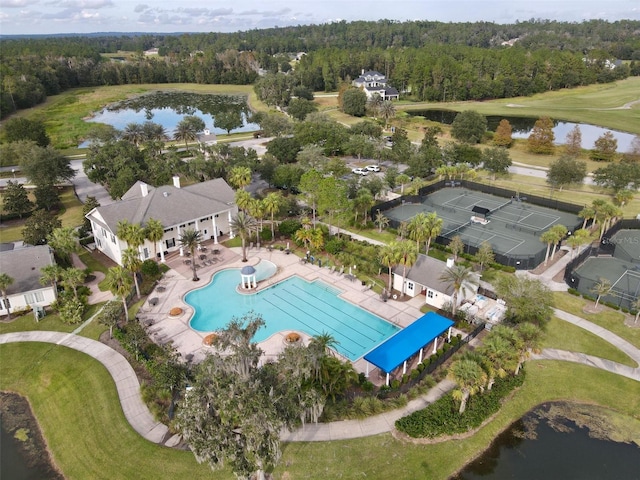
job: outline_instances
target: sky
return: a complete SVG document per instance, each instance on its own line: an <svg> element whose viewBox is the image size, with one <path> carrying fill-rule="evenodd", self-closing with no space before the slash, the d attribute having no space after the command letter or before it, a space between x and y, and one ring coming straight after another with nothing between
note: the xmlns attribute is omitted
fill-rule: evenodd
<svg viewBox="0 0 640 480"><path fill-rule="evenodd" d="M640 2L635 0L414 0L236 0L231 2L191 0L64 0L0 0L0 34L31 34L121 32L226 32L282 26L329 23L334 21L377 20L382 18L397 20L424 20L450 22L489 21L499 23L512 23L535 18L577 22L599 18L611 21L623 19L640 20Z"/></svg>

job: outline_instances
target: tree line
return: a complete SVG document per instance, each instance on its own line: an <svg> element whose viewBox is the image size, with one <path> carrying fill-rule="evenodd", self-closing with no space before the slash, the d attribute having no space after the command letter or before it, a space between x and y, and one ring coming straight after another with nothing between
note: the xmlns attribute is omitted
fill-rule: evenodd
<svg viewBox="0 0 640 480"><path fill-rule="evenodd" d="M597 20L577 24L534 20L505 26L486 22L448 24L437 22L397 22L382 20L377 22L336 22L330 24L253 30L248 32L169 35L9 38L1 40L0 56L3 80L0 86L0 117L41 103L47 97L75 87L151 83L248 84L256 81L260 68L271 73L290 71L291 52L307 52L295 74L302 85L317 90L335 90L341 81L357 76L361 68L375 68L390 77L394 84L420 100L459 100L507 97L610 80L640 73L640 45L634 33L640 28L640 21L609 22ZM632 62L611 70L603 62L618 58ZM136 52L132 57L107 58L104 54L116 54L120 51ZM143 52L152 47L160 49L157 57L145 56ZM506 48L501 43L518 38L514 48Z"/></svg>

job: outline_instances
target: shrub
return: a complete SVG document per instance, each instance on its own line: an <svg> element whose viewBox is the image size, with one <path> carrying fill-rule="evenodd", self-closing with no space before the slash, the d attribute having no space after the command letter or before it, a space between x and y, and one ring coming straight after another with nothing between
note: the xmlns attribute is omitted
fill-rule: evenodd
<svg viewBox="0 0 640 480"><path fill-rule="evenodd" d="M394 379L391 383L391 389L396 390L401 386L401 384L400 380L396 379Z"/></svg>
<svg viewBox="0 0 640 480"><path fill-rule="evenodd" d="M325 250L330 254L335 255L342 251L345 247L347 243L343 240L335 237L333 237L329 240L328 240L325 246Z"/></svg>
<svg viewBox="0 0 640 480"><path fill-rule="evenodd" d="M295 219L288 219L281 222L278 228L279 233L284 236L288 237L292 237L296 231L303 227L302 226L301 222Z"/></svg>
<svg viewBox="0 0 640 480"><path fill-rule="evenodd" d="M581 295L579 291L578 290L573 288L569 288L568 291L568 293L575 296L579 296Z"/></svg>
<svg viewBox="0 0 640 480"><path fill-rule="evenodd" d="M154 277L154 278L158 276L160 272L159 268L158 263L151 259L147 259L142 263L141 270L143 276Z"/></svg>

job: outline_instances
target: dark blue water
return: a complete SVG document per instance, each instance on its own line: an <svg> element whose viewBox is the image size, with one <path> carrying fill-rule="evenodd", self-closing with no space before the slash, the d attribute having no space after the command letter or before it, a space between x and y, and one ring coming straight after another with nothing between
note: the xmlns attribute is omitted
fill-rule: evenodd
<svg viewBox="0 0 640 480"><path fill-rule="evenodd" d="M629 133L617 131L601 127L588 124L579 124L554 120L554 129L555 143L559 145L564 144L568 133L577 125L580 127L582 139L582 148L587 149L593 149L595 141L607 131L611 132L618 142L618 152L630 152L631 144L635 136ZM513 133L511 137L519 139L528 138L535 123L538 118L511 116L487 116L488 130L495 131L499 123L503 119L507 120L511 123ZM452 124L458 112L447 110L423 110L421 111L409 111L408 113L415 116L422 116L429 120L447 124Z"/></svg>
<svg viewBox="0 0 640 480"><path fill-rule="evenodd" d="M640 480L640 446L633 444L622 443L590 437L588 428L577 426L573 421L565 419L549 421L545 418L540 419L535 413L529 413L494 440L488 450L480 457L469 465L457 476L452 478L456 480L503 480L507 479L530 480L555 479L570 480ZM538 422L532 439L526 426L530 421Z"/></svg>

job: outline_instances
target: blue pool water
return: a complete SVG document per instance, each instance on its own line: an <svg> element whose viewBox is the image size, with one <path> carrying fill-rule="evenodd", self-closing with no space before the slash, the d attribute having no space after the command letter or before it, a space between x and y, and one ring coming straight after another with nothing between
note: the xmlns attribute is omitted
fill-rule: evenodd
<svg viewBox="0 0 640 480"><path fill-rule="evenodd" d="M255 294L238 294L236 288L240 282L239 269L230 269L216 273L210 283L202 288L188 293L185 298L186 302L194 308L195 312L190 321L191 327L198 331L209 332L224 328L233 317L239 318L251 311L261 315L265 322L265 327L259 330L254 338L257 342L265 340L277 332L293 330L303 332L311 336L329 332L339 342L335 349L341 354L354 361L397 332L398 327L371 313L338 297L339 291L322 281L309 282L297 276L291 277Z"/></svg>

